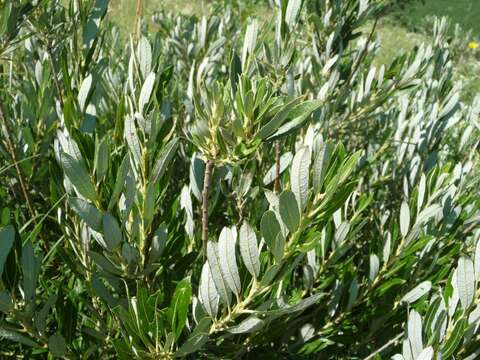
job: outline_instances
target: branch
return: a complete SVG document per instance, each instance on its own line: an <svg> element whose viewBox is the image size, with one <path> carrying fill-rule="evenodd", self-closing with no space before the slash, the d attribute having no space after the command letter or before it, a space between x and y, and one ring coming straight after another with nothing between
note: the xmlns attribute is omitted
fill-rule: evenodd
<svg viewBox="0 0 480 360"><path fill-rule="evenodd" d="M364 360L368 360L373 359L376 355L385 350L389 347L397 342L404 334L404 332L402 332L388 342L365 358L364 359Z"/></svg>
<svg viewBox="0 0 480 360"><path fill-rule="evenodd" d="M36 223L36 219L37 215L33 207L30 199L28 193L23 176L19 167L17 159L14 145L11 140L10 132L3 110L2 106L0 101L0 117L2 121L2 126L5 137L5 143L10 156L12 159L14 166L20 185L23 195L26 201L27 207L32 217L34 222Z"/></svg>
<svg viewBox="0 0 480 360"><path fill-rule="evenodd" d="M211 160L207 160L205 169L203 186L202 197L202 234L203 254L204 260L206 259L208 239L208 203L211 183L213 171L213 163Z"/></svg>

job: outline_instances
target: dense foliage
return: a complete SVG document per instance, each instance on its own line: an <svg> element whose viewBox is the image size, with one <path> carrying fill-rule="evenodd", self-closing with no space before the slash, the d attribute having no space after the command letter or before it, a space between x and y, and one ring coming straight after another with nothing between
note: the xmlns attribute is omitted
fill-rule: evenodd
<svg viewBox="0 0 480 360"><path fill-rule="evenodd" d="M108 0L71 0L66 8L58 1L0 1L0 357L152 359L182 357L198 358L441 359L474 359L480 355L480 213L478 156L480 96L469 105L459 100L461 85L453 81L446 19L435 20L432 28L434 40L377 69L372 63L379 48L374 30L386 1L350 0L271 1L272 20L250 19L246 25L226 2L213 2L209 16L193 18L161 11L127 40L107 19Z"/></svg>

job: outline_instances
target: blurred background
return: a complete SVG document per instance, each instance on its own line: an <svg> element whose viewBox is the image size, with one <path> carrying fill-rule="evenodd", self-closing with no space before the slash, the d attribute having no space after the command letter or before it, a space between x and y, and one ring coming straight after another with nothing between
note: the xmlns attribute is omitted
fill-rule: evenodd
<svg viewBox="0 0 480 360"><path fill-rule="evenodd" d="M388 64L395 57L405 51L423 42L429 43L431 40L434 17L447 17L450 23L452 51L454 55L457 79L463 82L463 98L470 101L480 89L480 0L372 0L390 3L377 25L377 35L382 44L377 59L378 64ZM152 19L156 11L169 11L178 12L188 16L200 17L208 14L219 0L116 0L111 2L108 15L110 20L119 26L123 37L133 32L136 26L135 21L138 11L143 14L146 23L142 24L151 30L155 30L155 25ZM274 13L269 8L275 0L224 0L241 12L242 20L247 21L249 17L255 17L264 21L269 21Z"/></svg>

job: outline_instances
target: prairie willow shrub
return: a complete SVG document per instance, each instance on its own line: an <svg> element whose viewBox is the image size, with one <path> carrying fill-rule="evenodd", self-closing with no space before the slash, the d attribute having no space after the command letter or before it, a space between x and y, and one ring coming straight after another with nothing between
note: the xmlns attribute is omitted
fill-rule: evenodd
<svg viewBox="0 0 480 360"><path fill-rule="evenodd" d="M378 1L280 1L272 10L278 15L271 23L256 19L241 27L237 16L224 7L200 19L162 13L159 32L124 41L104 19L108 1L72 2L65 11L58 2L40 3L19 15L16 4L1 2L1 52L13 58L7 75L0 76L1 165L0 286L0 355L7 357L26 354L31 357L191 358L278 357L374 358L392 356L405 359L444 357L474 358L478 351L478 274L480 251L478 240L478 154L469 150L478 146L479 97L471 104L461 103L445 38L445 21L436 21L431 44L422 45L380 69L371 64L378 47L374 30L361 35L361 26L381 10ZM44 34L45 19L52 19L51 32Z"/></svg>

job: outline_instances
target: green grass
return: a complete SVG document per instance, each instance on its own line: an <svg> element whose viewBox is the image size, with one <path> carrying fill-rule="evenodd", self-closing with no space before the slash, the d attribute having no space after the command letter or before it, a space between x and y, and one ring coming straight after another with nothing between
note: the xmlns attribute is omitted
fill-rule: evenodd
<svg viewBox="0 0 480 360"><path fill-rule="evenodd" d="M377 35L381 43L380 50L376 60L376 64L388 64L396 57L411 50L415 46L428 41L428 38L422 34L409 31L408 29L393 22L388 20L386 21L381 21L377 28Z"/></svg>
<svg viewBox="0 0 480 360"><path fill-rule="evenodd" d="M452 23L458 23L465 30L471 29L474 37L480 38L480 0L420 0L411 2L393 11L379 23L377 34L381 42L381 46L376 63L381 64L388 64L397 56L423 42L429 43L430 39L424 32L427 16L448 16ZM156 29L150 18L154 12L162 9L185 14L201 16L209 11L209 0L144 0L144 17L151 30ZM471 57L467 57L456 65L456 77L464 83L464 97L470 99L477 93L480 93L480 62ZM111 2L108 17L121 27L123 35L130 33L135 29L136 0L117 0ZM252 5L245 9L241 9L242 17L254 16L261 19L266 18L269 11L266 7L259 5ZM471 38L465 38L465 48L467 52L467 45Z"/></svg>
<svg viewBox="0 0 480 360"><path fill-rule="evenodd" d="M394 15L398 17L410 28L414 28L419 27L426 16L446 16L450 18L453 23L458 23L465 29L471 29L476 37L480 37L480 2L477 0L421 0L414 1L394 12Z"/></svg>

